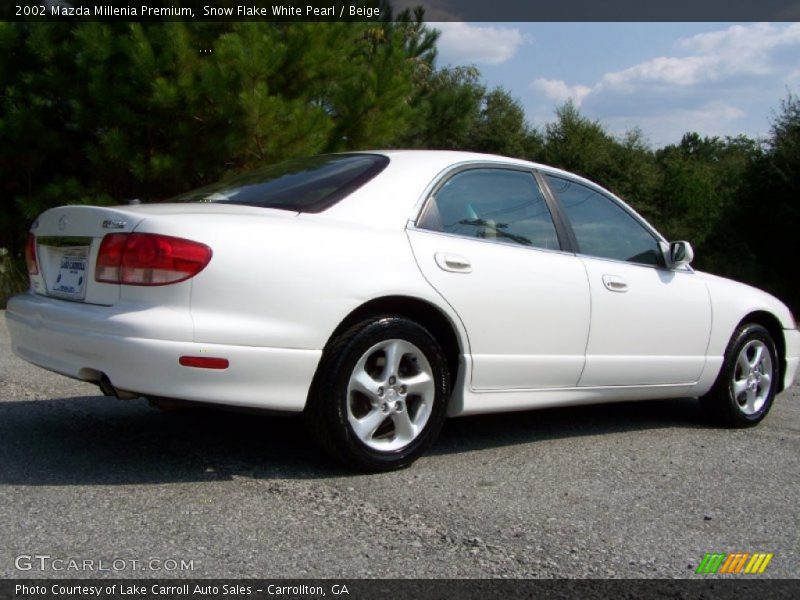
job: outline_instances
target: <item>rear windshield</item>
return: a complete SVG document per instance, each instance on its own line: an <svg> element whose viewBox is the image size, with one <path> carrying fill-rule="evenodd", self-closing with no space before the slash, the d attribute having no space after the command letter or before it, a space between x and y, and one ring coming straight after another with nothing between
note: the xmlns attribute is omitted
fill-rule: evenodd
<svg viewBox="0 0 800 600"><path fill-rule="evenodd" d="M289 160L236 176L226 180L187 193L175 198L175 202L193 202L237 204L302 212L320 212L328 208L369 181L384 169L389 162L386 156L368 154L338 154Z"/></svg>

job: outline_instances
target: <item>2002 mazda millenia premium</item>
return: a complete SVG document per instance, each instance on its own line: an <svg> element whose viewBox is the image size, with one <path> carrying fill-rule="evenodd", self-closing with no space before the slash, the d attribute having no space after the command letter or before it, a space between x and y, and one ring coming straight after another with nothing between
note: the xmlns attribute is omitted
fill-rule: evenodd
<svg viewBox="0 0 800 600"><path fill-rule="evenodd" d="M753 426L766 416L776 394L791 385L799 363L800 337L789 309L773 297L754 288L690 269L693 252L688 242L668 242L620 199L589 181L550 167L502 157L454 152L391 151L328 155L282 163L186 194L172 203L113 207L66 206L45 211L33 224L27 246L31 290L10 300L6 314L14 351L25 360L67 376L98 383L105 392L124 397L164 398L305 413L314 437L332 455L359 469L382 470L407 466L433 442L447 416L608 401L699 396L716 417L731 426Z"/></svg>

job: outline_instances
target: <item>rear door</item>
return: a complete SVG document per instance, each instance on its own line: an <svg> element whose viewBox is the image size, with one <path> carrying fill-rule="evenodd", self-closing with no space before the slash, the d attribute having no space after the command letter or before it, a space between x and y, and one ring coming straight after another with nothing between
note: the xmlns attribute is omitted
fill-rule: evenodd
<svg viewBox="0 0 800 600"><path fill-rule="evenodd" d="M469 339L473 364L472 389L526 389L572 387L577 384L584 362L584 353L589 329L590 297L585 269L579 257L561 250L562 243L547 202L530 170L492 166L472 166L454 171L435 188L415 226L407 231L417 262L425 277L454 309L464 323Z"/></svg>
<svg viewBox="0 0 800 600"><path fill-rule="evenodd" d="M609 195L569 178L548 175L545 179L556 197L575 237L580 258L585 265L591 290L592 322L586 353L586 364L579 386L609 386L683 384L696 382L703 370L711 325L711 303L705 282L688 268L666 269L658 238L637 216Z"/></svg>

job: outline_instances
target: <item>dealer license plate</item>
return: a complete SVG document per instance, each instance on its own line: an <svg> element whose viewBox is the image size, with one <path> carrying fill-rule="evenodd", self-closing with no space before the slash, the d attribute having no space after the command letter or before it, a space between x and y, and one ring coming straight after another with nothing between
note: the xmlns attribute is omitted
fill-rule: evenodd
<svg viewBox="0 0 800 600"><path fill-rule="evenodd" d="M86 256L82 256L73 254L66 254L61 257L59 271L57 277L53 286L52 291L64 296L71 298L83 298L86 284L87 260Z"/></svg>

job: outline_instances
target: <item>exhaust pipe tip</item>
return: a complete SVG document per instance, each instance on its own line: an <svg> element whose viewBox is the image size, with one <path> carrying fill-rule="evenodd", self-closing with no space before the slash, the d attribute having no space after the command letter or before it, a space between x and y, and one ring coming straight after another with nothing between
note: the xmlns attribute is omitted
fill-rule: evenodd
<svg viewBox="0 0 800 600"><path fill-rule="evenodd" d="M116 391L113 385L107 375L103 374L101 378L97 383L98 386L105 396L109 396L117 397Z"/></svg>
<svg viewBox="0 0 800 600"><path fill-rule="evenodd" d="M106 374L103 374L101 378L97 383L98 386L105 396L114 397L121 400L130 400L139 398L142 395L119 389L114 386Z"/></svg>

